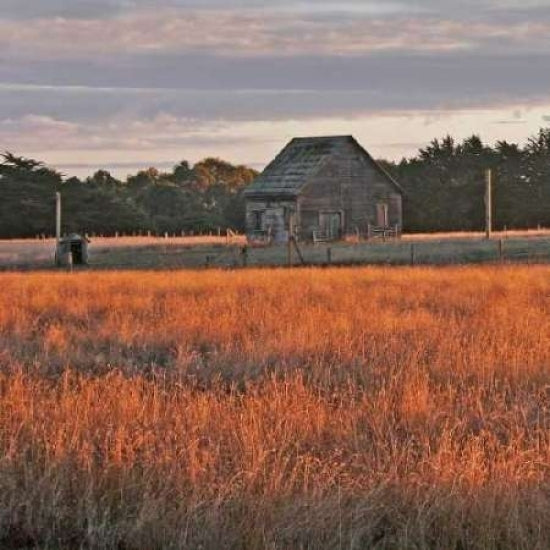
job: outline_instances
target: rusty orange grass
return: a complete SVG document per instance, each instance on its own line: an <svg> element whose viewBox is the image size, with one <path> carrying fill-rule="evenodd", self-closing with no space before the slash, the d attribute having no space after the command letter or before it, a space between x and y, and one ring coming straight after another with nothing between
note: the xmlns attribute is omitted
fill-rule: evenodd
<svg viewBox="0 0 550 550"><path fill-rule="evenodd" d="M550 506L550 269L501 267L497 268L279 270L148 273L0 274L0 543L4 547L38 547L258 549L358 548L550 548L550 532L545 528Z"/></svg>

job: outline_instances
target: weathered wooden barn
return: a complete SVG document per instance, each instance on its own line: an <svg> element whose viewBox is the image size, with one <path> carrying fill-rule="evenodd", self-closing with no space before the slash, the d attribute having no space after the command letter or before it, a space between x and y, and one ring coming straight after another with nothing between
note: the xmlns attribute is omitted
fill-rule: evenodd
<svg viewBox="0 0 550 550"><path fill-rule="evenodd" d="M296 138L292 140L245 191L247 235L252 239L270 238L278 242L285 242L291 234L303 240L311 240L316 238L337 239L347 235L365 235L380 232L400 232L402 225L402 190L398 183L384 171L361 145L351 136Z"/></svg>

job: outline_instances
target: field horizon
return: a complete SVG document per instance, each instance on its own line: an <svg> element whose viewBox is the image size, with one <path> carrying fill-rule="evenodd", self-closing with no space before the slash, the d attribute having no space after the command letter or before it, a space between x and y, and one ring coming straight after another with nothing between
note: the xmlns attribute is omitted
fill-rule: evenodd
<svg viewBox="0 0 550 550"><path fill-rule="evenodd" d="M404 234L399 238L338 241L316 244L305 242L297 243L306 266L335 265L339 266L380 265L459 265L507 262L512 263L550 263L550 230L541 228L526 230L510 230L493 232L490 240L481 232L469 232ZM266 267L288 266L288 250L286 245L260 246L248 243L245 235L233 234L229 237L213 235L181 236L143 236L91 237L90 262L81 268L94 270L171 269ZM55 239L26 239L0 240L0 270L31 270L54 269ZM291 263L295 266L302 264L297 252L293 247ZM242 251L246 245L246 259Z"/></svg>

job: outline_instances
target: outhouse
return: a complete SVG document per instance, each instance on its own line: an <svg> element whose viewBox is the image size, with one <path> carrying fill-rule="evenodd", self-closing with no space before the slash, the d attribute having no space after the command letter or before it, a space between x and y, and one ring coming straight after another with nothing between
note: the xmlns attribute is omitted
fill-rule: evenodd
<svg viewBox="0 0 550 550"><path fill-rule="evenodd" d="M88 245L90 241L87 238L75 233L72 233L60 239L57 244L55 257L57 265L86 265L88 262Z"/></svg>

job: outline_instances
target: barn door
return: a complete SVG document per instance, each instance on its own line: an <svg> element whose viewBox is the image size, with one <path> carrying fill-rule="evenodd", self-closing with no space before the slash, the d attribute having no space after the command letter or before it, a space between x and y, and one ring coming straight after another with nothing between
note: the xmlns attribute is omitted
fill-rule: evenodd
<svg viewBox="0 0 550 550"><path fill-rule="evenodd" d="M389 226L389 214L388 205L385 203L377 203L377 226L385 228Z"/></svg>
<svg viewBox="0 0 550 550"><path fill-rule="evenodd" d="M320 229L328 238L332 239L336 239L341 236L342 222L342 216L340 212L322 212L320 215Z"/></svg>
<svg viewBox="0 0 550 550"><path fill-rule="evenodd" d="M328 214L328 226L329 224L328 231L330 238L340 238L341 222L341 214L338 212Z"/></svg>

